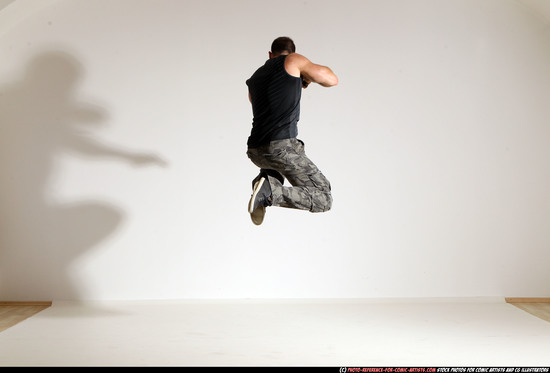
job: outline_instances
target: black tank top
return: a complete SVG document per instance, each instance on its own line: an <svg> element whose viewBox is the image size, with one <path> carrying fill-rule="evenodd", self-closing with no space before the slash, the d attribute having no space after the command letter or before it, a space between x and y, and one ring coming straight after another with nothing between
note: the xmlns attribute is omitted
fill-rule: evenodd
<svg viewBox="0 0 550 373"><path fill-rule="evenodd" d="M267 61L246 81L251 98L253 114L253 120L251 133L247 143L248 147L253 148L262 145L271 141L296 137L298 133L297 126L300 114L300 104L302 85L302 79L289 75L284 66L287 55L282 55Z"/></svg>

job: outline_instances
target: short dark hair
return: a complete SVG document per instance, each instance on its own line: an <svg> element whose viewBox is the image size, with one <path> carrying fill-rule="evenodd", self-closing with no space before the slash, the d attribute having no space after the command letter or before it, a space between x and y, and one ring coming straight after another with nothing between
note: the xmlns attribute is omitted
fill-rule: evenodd
<svg viewBox="0 0 550 373"><path fill-rule="evenodd" d="M280 54L284 52L293 53L295 53L296 48L294 43L292 39L288 37L278 37L278 38L274 40L271 46L271 52L274 54Z"/></svg>

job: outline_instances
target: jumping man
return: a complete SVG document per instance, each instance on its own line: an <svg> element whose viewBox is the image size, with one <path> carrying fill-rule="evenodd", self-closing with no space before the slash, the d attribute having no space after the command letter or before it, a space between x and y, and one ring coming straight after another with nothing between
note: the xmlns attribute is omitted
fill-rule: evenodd
<svg viewBox="0 0 550 373"><path fill-rule="evenodd" d="M273 41L268 59L246 82L249 92L249 99L252 105L253 117L252 130L247 142L248 148L247 154L253 163L260 168L260 173L253 181L253 191L248 208L253 223L258 225L262 224L267 206L277 206L319 212L329 211L332 205L331 187L328 180L305 154L303 141L297 139L300 108L301 90L307 88L310 83L317 83L324 87L330 87L338 84L338 78L328 67L315 64L302 55L295 53L295 44L289 37L279 37ZM285 177L293 187L283 186Z"/></svg>

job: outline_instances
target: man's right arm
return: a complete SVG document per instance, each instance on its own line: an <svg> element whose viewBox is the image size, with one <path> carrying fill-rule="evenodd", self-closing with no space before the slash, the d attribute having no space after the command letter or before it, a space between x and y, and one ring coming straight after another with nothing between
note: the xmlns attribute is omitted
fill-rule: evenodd
<svg viewBox="0 0 550 373"><path fill-rule="evenodd" d="M328 87L334 86L338 84L338 78L329 67L324 66L312 63L309 59L299 54L293 53L286 58L285 65L286 70L290 75L298 77L302 76L307 86L311 82L320 84L321 86Z"/></svg>

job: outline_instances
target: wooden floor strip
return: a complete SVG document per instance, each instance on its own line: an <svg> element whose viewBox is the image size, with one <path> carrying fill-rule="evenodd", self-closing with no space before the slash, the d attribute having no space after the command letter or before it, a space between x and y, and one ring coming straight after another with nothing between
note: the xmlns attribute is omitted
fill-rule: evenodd
<svg viewBox="0 0 550 373"><path fill-rule="evenodd" d="M531 314L532 315L544 320L550 322L550 303L510 303L520 309Z"/></svg>
<svg viewBox="0 0 550 373"><path fill-rule="evenodd" d="M506 302L509 303L550 303L550 298L505 298Z"/></svg>
<svg viewBox="0 0 550 373"><path fill-rule="evenodd" d="M0 301L0 306L48 306L48 307L52 305L52 301Z"/></svg>
<svg viewBox="0 0 550 373"><path fill-rule="evenodd" d="M0 302L0 332L1 332L17 324L34 315L51 306L52 302Z"/></svg>

